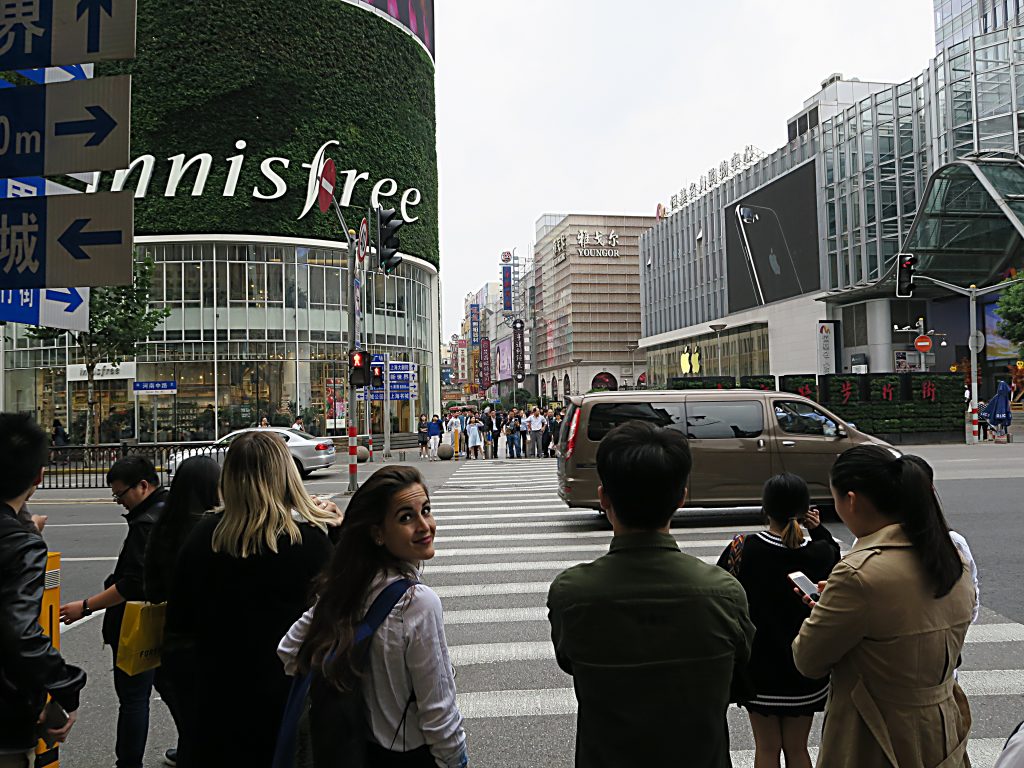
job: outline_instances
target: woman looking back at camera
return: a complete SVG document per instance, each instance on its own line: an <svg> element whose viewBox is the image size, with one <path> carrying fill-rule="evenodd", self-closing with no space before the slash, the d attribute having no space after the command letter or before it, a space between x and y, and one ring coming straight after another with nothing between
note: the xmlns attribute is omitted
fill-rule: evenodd
<svg viewBox="0 0 1024 768"><path fill-rule="evenodd" d="M821 677L831 672L831 687L817 765L829 768L859 768L885 765L920 768L965 768L970 765L966 753L970 714L966 699L952 676L972 617L974 589L952 540L928 478L918 465L878 446L858 446L843 453L832 467L831 484L837 513L858 541L819 587L821 595L792 645L797 670L809 677Z"/></svg>

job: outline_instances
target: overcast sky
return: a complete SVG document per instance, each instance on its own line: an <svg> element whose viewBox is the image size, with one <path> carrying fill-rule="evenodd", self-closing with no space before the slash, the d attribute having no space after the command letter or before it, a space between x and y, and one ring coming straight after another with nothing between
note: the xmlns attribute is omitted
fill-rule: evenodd
<svg viewBox="0 0 1024 768"><path fill-rule="evenodd" d="M671 194L750 143L769 153L786 141L786 122L834 71L863 80L902 82L920 73L935 51L931 0L562 0L436 0L436 75L443 339L455 332L462 317L464 295L499 277L498 259L502 250L528 249L538 217L545 212L654 213L657 202L668 204Z"/></svg>

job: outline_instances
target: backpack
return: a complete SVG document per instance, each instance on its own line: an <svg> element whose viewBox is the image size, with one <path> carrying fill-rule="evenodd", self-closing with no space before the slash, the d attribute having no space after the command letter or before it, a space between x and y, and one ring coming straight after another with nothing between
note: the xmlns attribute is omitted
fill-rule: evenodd
<svg viewBox="0 0 1024 768"><path fill-rule="evenodd" d="M340 691L317 670L312 671L294 679L284 712L271 768L332 768L343 765L347 768L365 768L368 764L367 744L370 740L361 681L357 682L350 690ZM363 620L356 628L354 639L357 662L361 668L365 665L370 643L376 631L415 581L399 579L386 587L374 601Z"/></svg>

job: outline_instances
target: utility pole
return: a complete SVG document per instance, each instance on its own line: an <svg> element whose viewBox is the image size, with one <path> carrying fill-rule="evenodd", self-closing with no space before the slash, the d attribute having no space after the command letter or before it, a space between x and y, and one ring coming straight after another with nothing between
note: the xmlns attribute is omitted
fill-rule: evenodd
<svg viewBox="0 0 1024 768"><path fill-rule="evenodd" d="M355 230L348 229L339 205L332 195L331 202L341 225L342 230L345 234L347 243L348 283L347 289L348 299L348 336L350 348L357 348L358 342L356 327L356 287L358 279L358 263L355 251ZM352 383L350 370L347 391L347 417L346 422L350 460L350 467L348 493L355 493L359 488L357 471L353 473L352 468L358 465L351 463L351 457L357 453L357 422L358 416L356 394L356 388Z"/></svg>

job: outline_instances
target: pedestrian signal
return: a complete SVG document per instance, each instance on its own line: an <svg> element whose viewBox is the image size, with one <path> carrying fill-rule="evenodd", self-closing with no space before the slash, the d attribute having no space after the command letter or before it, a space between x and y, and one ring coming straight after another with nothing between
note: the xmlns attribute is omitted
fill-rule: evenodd
<svg viewBox="0 0 1024 768"><path fill-rule="evenodd" d="M913 297L914 287L913 279L916 262L916 257L910 254L899 254L897 257L898 262L897 273L896 297L900 298L909 298Z"/></svg>
<svg viewBox="0 0 1024 768"><path fill-rule="evenodd" d="M384 386L384 366L381 364L373 364L371 367L371 386L378 388Z"/></svg>
<svg viewBox="0 0 1024 768"><path fill-rule="evenodd" d="M365 352L361 350L350 350L348 354L350 383L353 387L362 387L367 386L370 382L370 356Z"/></svg>

